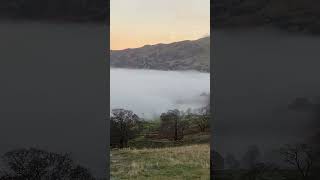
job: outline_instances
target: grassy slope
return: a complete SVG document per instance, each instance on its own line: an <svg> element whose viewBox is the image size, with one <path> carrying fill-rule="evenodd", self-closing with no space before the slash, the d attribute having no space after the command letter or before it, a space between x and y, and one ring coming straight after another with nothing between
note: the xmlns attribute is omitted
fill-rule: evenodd
<svg viewBox="0 0 320 180"><path fill-rule="evenodd" d="M205 180L210 179L210 148L209 144L200 144L198 145L190 145L174 147L160 148L131 149L111 150L111 174L114 180L121 179L133 179L142 180L146 179L151 180L165 179L186 180L190 179L191 180L196 179Z"/></svg>

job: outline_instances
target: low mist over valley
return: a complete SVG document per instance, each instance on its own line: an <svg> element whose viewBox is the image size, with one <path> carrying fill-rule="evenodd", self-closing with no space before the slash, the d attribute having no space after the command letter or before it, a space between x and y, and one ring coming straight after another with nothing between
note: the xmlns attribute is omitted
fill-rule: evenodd
<svg viewBox="0 0 320 180"><path fill-rule="evenodd" d="M110 89L111 109L120 108L130 109L139 115L146 118L152 118L160 115L161 113L171 109L177 108L182 110L186 110L189 108L198 108L204 106L207 102L208 97L204 95L210 93L210 77L208 73L202 73L195 71L165 71L153 70L125 69L111 68Z"/></svg>

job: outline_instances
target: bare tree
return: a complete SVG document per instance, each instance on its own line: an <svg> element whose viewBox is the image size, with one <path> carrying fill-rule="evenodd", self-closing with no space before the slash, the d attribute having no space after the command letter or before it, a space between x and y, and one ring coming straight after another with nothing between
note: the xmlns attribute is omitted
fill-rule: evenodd
<svg viewBox="0 0 320 180"><path fill-rule="evenodd" d="M79 180L92 180L94 179L89 170L79 165L76 165L73 161L70 154L61 154L49 152L42 150L31 148L29 149L19 149L7 152L2 156L3 164L5 165L0 177L1 180L39 180L43 179L52 180L62 179Z"/></svg>
<svg viewBox="0 0 320 180"><path fill-rule="evenodd" d="M180 111L176 109L172 110L167 111L169 112L163 113L160 115L161 123L160 132L166 136L173 139L175 141L177 141L183 138L184 134L183 133L188 124L184 119Z"/></svg>
<svg viewBox="0 0 320 180"><path fill-rule="evenodd" d="M312 148L305 144L298 144L296 145L287 145L284 147L280 149L280 153L281 153L283 157L285 162L294 167L299 171L303 179L308 179L310 175L310 171L312 167L313 163L313 161Z"/></svg>
<svg viewBox="0 0 320 180"><path fill-rule="evenodd" d="M120 109L114 109L112 110L111 121L112 130L111 134L113 134L118 133L119 139L120 148L127 147L129 139L133 137L140 129L139 117L131 111L130 110Z"/></svg>
<svg viewBox="0 0 320 180"><path fill-rule="evenodd" d="M195 121L199 128L201 132L203 132L208 128L209 128L210 112L210 110L208 106L205 106L205 107L198 109L198 116L199 117L195 118Z"/></svg>
<svg viewBox="0 0 320 180"><path fill-rule="evenodd" d="M199 128L200 132L204 132L209 128L210 114L210 110L209 106L206 106L201 108L193 110L189 109L184 113L184 117L183 118L189 122L190 122L198 128Z"/></svg>

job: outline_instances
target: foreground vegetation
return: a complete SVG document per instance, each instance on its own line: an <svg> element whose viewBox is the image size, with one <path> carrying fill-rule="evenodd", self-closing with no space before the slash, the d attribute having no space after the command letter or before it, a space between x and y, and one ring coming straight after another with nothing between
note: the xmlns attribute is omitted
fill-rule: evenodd
<svg viewBox="0 0 320 180"><path fill-rule="evenodd" d="M7 152L1 156L0 180L32 180L49 179L88 180L93 180L95 179L91 173L90 170L76 163L72 158L70 153L60 154L61 153L49 152L44 150L32 148L27 149L23 148L24 149L17 149Z"/></svg>
<svg viewBox="0 0 320 180"><path fill-rule="evenodd" d="M116 109L112 110L111 123L111 179L115 180L120 179L155 180L160 179L191 180L195 179L206 180L210 179L210 152L209 111L208 106L195 111L182 112L176 109L165 112L160 115L159 119L149 120L145 120L140 118L130 110L120 109Z"/></svg>
<svg viewBox="0 0 320 180"><path fill-rule="evenodd" d="M137 179L141 180L148 179L148 180L173 179L179 180L198 179L205 180L210 179L210 148L209 144L201 144L197 145L189 145L173 147L155 148L131 149L132 148L115 149L111 151L111 175L113 180L122 179Z"/></svg>
<svg viewBox="0 0 320 180"><path fill-rule="evenodd" d="M155 139L147 138L143 136L140 136L130 141L129 142L129 147L134 149L153 148L176 147L201 144L208 144L210 141L210 136L209 132L202 132L204 133L200 133L185 135L183 140L179 141L176 142L165 139Z"/></svg>
<svg viewBox="0 0 320 180"><path fill-rule="evenodd" d="M206 180L210 179L210 132L197 132L184 135L184 138L178 141L174 141L163 138L149 137L147 134L149 130L153 131L155 127L159 126L159 121L152 121L150 122L144 122L143 124L145 131L135 138L130 140L127 148L113 148L111 151L111 176L113 180L124 179L136 179L142 180L146 179L150 180L171 179L183 180L194 179Z"/></svg>

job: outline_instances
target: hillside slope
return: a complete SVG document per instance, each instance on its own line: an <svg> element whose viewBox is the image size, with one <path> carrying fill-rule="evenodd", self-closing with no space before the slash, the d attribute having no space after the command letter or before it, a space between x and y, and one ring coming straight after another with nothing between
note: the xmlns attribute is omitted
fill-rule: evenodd
<svg viewBox="0 0 320 180"><path fill-rule="evenodd" d="M111 67L126 68L145 69L168 70L194 70L208 72L210 71L210 37L206 37L197 40L191 41L184 41L167 44L147 45L140 48L120 50L111 50L111 54L110 63Z"/></svg>

